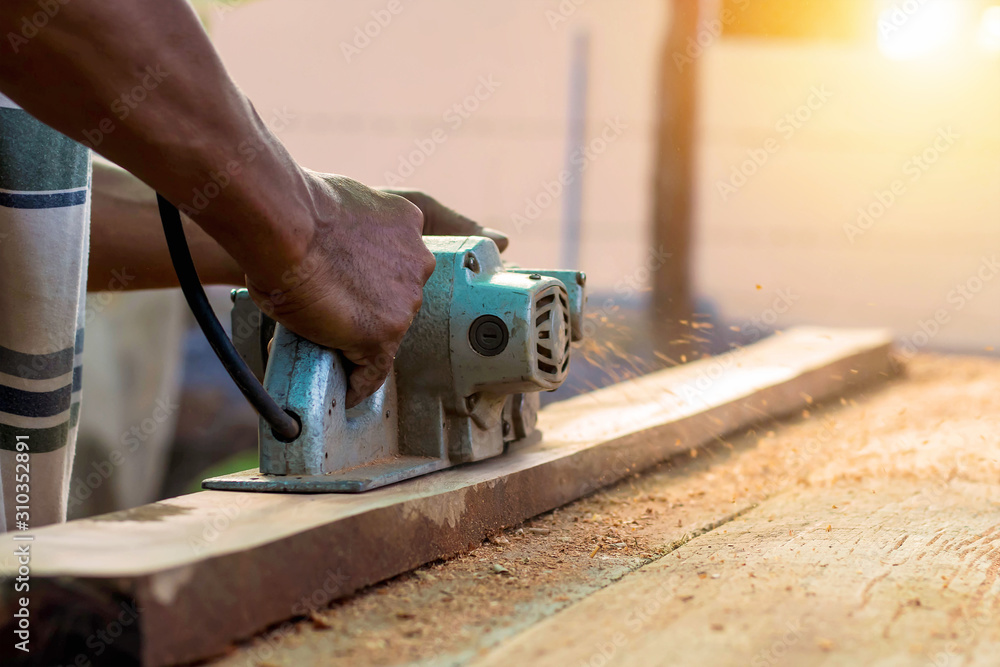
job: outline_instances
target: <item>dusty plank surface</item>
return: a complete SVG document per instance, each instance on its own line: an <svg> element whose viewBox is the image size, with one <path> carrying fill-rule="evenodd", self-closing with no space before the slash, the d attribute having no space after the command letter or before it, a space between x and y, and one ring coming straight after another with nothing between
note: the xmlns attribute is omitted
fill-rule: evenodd
<svg viewBox="0 0 1000 667"><path fill-rule="evenodd" d="M675 664L774 664L778 658L786 664L933 664L938 655L995 665L1000 646L995 615L998 524L996 505L1000 492L985 486L929 496L920 482L905 481L880 494L837 486L785 495L729 523L728 532L714 531L576 605L472 665L545 664L588 664L604 656L612 664L632 665Z"/></svg>
<svg viewBox="0 0 1000 667"><path fill-rule="evenodd" d="M1000 362L986 359L917 357L904 378L802 412L778 424L771 422L683 457L507 531L458 558L433 564L345 599L301 622L260 636L212 666L375 665L466 665L470 664L613 665L985 665L996 664L998 630L997 480L1000 464Z"/></svg>
<svg viewBox="0 0 1000 667"><path fill-rule="evenodd" d="M228 656L211 663L213 667L293 666L315 664L339 664L363 667L398 664L457 665L623 577L711 527L724 525L754 501L706 494L718 481L711 468L722 454L715 445L704 450L696 459L687 455L572 504L491 536L479 547L449 560L436 562L363 591L327 609L322 598L310 617L293 624L278 626L248 642Z"/></svg>
<svg viewBox="0 0 1000 667"><path fill-rule="evenodd" d="M998 436L1000 371L996 362L956 362L948 381L904 383L843 416L845 430L830 441L823 456L799 472L799 482L726 525L726 531L713 530L516 637L470 663L482 667L505 664L562 665L569 664L650 665L659 664L854 665L995 665L1000 655L1000 580L1000 484L1000 440ZM931 369L917 368L918 378Z"/></svg>
<svg viewBox="0 0 1000 667"><path fill-rule="evenodd" d="M106 517L37 531L32 566L40 597L51 601L50 619L66 625L65 609L77 610L79 601L137 601L143 610L134 626L146 664L161 664L201 658L223 649L232 641L307 610L325 596L324 602L476 544L486 535L563 504L683 450L697 447L767 416L797 410L811 401L890 374L889 341L884 332L801 329L733 354L649 376L550 407L540 418L546 437L541 446L478 465L448 471L359 496L285 496L205 492ZM190 620L213 618L213 633ZM95 618L88 621L98 627L109 619ZM3 571L13 570L8 556Z"/></svg>

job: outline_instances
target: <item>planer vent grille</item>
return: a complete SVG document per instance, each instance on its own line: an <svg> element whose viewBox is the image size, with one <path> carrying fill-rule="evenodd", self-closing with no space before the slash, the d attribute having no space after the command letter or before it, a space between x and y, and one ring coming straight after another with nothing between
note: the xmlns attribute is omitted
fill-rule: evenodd
<svg viewBox="0 0 1000 667"><path fill-rule="evenodd" d="M570 315L568 295L563 286L552 286L539 293L536 297L534 305L534 321L538 371L544 378L553 382L563 382L568 370L571 337L570 330Z"/></svg>

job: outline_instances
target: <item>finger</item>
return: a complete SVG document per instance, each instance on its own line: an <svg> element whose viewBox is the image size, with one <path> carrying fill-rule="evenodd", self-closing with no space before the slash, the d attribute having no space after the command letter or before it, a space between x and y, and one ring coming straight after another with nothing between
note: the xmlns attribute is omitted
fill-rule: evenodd
<svg viewBox="0 0 1000 667"><path fill-rule="evenodd" d="M376 365L355 365L348 378L348 389L346 395L346 408L353 408L380 389L387 379L391 366L381 369Z"/></svg>
<svg viewBox="0 0 1000 667"><path fill-rule="evenodd" d="M500 231L490 228L481 228L479 235L481 235L491 239L495 242L500 252L502 252L509 246L509 238Z"/></svg>
<svg viewBox="0 0 1000 667"><path fill-rule="evenodd" d="M501 253L509 246L509 238L500 231L482 226L452 209L442 204L432 197L421 191L415 190L407 190L385 189L385 192L405 198L420 208L424 215L423 235L460 236L483 236L489 238L495 242Z"/></svg>
<svg viewBox="0 0 1000 667"><path fill-rule="evenodd" d="M388 375L392 370L395 353L398 348L398 342L379 345L363 352L352 350L341 350L347 362L345 369L348 374L348 388L345 401L347 409L353 407L375 393L384 383Z"/></svg>
<svg viewBox="0 0 1000 667"><path fill-rule="evenodd" d="M443 205L437 204L432 210L433 214L425 214L425 234L460 236L483 236L489 238L495 242L501 252L505 250L509 243L508 237L498 230L484 227L472 220Z"/></svg>

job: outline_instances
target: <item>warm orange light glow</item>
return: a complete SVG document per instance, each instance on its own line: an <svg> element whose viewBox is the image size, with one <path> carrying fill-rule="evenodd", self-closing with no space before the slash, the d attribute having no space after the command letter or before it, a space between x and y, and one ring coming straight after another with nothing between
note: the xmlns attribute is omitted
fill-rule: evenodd
<svg viewBox="0 0 1000 667"><path fill-rule="evenodd" d="M985 10L982 17L978 39L979 44L985 51L995 54L1000 54L1000 6L992 6Z"/></svg>
<svg viewBox="0 0 1000 667"><path fill-rule="evenodd" d="M878 22L878 33L879 47L883 54L894 60L908 60L937 54L959 44L966 5L954 0L908 0L893 5L880 14Z"/></svg>

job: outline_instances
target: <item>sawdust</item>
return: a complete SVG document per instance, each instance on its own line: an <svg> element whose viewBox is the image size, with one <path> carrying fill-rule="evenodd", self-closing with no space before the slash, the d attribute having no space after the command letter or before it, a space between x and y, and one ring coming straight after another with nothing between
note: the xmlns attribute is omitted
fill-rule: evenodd
<svg viewBox="0 0 1000 667"><path fill-rule="evenodd" d="M93 517L92 520L108 522L125 521L145 522L150 521L161 521L168 517L186 514L192 511L189 507L159 503L155 503L134 508L110 513Z"/></svg>
<svg viewBox="0 0 1000 667"><path fill-rule="evenodd" d="M215 667L344 664L360 667L414 663L461 664L548 616L709 531L727 532L727 523L769 497L795 486L833 485L844 470L834 464L849 452L861 462L851 474L878 476L884 457L917 451L913 470L892 473L931 476L942 483L961 478L998 478L1000 462L966 459L940 461L940 448L921 450L921 443L931 437L977 437L970 423L1000 407L1000 360L922 356L911 361L909 374L871 393L810 406L810 410L787 421L773 422L674 460L603 491L496 535L473 551L445 562L436 562L352 596L297 623L292 631L268 633L238 648L228 656L212 663Z"/></svg>

